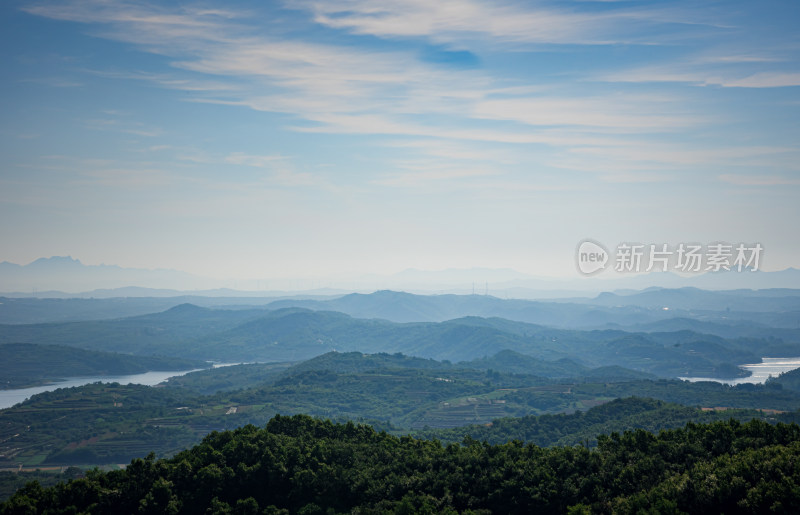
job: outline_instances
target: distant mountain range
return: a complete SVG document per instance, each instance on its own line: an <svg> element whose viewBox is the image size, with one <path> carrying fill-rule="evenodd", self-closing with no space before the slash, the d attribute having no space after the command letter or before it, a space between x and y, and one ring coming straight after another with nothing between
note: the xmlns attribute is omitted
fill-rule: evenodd
<svg viewBox="0 0 800 515"><path fill-rule="evenodd" d="M768 326L770 331L776 328L797 329L800 325L800 290L758 290L706 291L693 288L676 289L652 289L624 295L604 293L595 297L553 301L514 299L503 299L482 295L416 295L404 292L382 291L367 295L354 293L336 298L322 300L297 298L277 300L267 305L270 309L296 307L324 311L337 311L359 318L377 318L400 322L439 322L466 316L495 317L524 322L558 327L585 328L624 326L643 326L679 319L686 322L674 322L675 329L690 329L687 325L700 324L709 329L714 326L727 327L745 323L752 330Z"/></svg>
<svg viewBox="0 0 800 515"><path fill-rule="evenodd" d="M0 324L16 324L96 320L103 320L158 312L186 303L204 307L238 310L300 308L316 311L336 311L356 318L381 319L399 323L438 322L471 316L503 319L564 328L587 329L623 329L647 332L689 330L723 336L772 337L800 341L800 290L777 289L753 290L707 291L693 288L652 289L636 292L603 293L594 297L550 300L503 299L487 295L422 295L386 290L368 294L352 293L348 295L276 297L218 297L191 295L164 297L63 298L0 297Z"/></svg>
<svg viewBox="0 0 800 515"><path fill-rule="evenodd" d="M511 370L512 364L545 377L575 376L588 372L587 368L618 366L660 376L736 377L742 373L735 365L756 362L763 356L800 355L800 342L763 338L744 338L730 339L684 330L668 332L633 333L615 329L584 331L556 328L499 318L463 317L442 322L395 323L386 320L355 318L340 312L311 310L293 307L272 310L258 309L211 309L184 304L160 313L112 320L24 325L0 325L0 343L24 343L72 346L95 351L132 353L141 356L159 355L203 360L249 362L300 361L330 352L401 353L411 356L456 362L476 361L468 367Z"/></svg>
<svg viewBox="0 0 800 515"><path fill-rule="evenodd" d="M598 293L619 290L640 290L652 287L671 288L695 287L710 290L800 288L800 270L792 268L774 272L723 272L682 276L669 272L657 272L646 274L617 274L612 271L591 277L559 278L534 277L509 269L472 268L429 271L410 269L392 275L372 275L344 280L332 279L324 283L330 287L320 288L308 280L280 278L240 281L226 281L208 278L174 270L125 268L114 265L86 265L68 256L38 259L26 265L0 262L0 294L10 297L68 298L75 297L107 298L114 297L168 297L182 295L213 297L279 297L291 295L339 295L356 291L364 293L382 289L390 289L421 293L488 294L503 298L560 298L593 296Z"/></svg>
<svg viewBox="0 0 800 515"><path fill-rule="evenodd" d="M0 263L0 289L4 292L20 292L24 294L36 296L39 290L45 290L49 295L53 289L72 292L133 286L149 288L184 289L210 288L217 287L219 282L180 271L161 269L152 270L146 269L125 268L114 265L85 265L78 260L68 256L60 257L40 258L26 265L19 265L5 261Z"/></svg>

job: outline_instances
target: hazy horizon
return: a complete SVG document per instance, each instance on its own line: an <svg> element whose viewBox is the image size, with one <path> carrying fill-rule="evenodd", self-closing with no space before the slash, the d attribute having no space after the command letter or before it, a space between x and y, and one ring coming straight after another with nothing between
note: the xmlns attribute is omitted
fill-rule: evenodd
<svg viewBox="0 0 800 515"><path fill-rule="evenodd" d="M444 293L489 295L507 298L559 298L593 295L603 292L626 290L638 291L650 288L679 288L690 287L709 290L764 289L800 289L800 270L791 268L775 272L760 270L756 275L745 269L740 272L735 269L719 272L677 273L673 270L634 273L616 272L612 266L598 275L589 276L578 273L570 277L546 277L526 275L514 270L482 268L431 270L408 269L392 274L366 274L347 276L327 276L269 277L238 279L197 276L181 270L126 268L111 264L90 265L70 256L54 256L23 264L0 262L0 294L34 297L88 295L99 293L101 297L193 294L229 296L240 293L247 296L260 295L370 293L381 290L390 290L421 294Z"/></svg>

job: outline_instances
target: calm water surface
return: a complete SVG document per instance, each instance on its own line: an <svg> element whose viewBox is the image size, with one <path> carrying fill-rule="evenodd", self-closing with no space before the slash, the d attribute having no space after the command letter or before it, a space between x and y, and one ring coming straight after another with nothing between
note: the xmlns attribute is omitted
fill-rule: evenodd
<svg viewBox="0 0 800 515"><path fill-rule="evenodd" d="M36 394L57 389L84 385L96 382L128 384L139 384L151 386L158 384L171 377L184 375L195 370L188 370L184 371L154 371L133 375L76 377L46 385L28 388L9 390L0 390L0 409L5 409L23 401ZM681 377L680 379L692 381L713 381L732 385L744 383L762 384L771 376L777 376L782 373L800 368L800 357L793 357L789 358L763 358L763 363L741 365L741 368L751 371L753 375L743 378L727 379L700 377ZM238 363L215 363L214 368L233 365Z"/></svg>
<svg viewBox="0 0 800 515"><path fill-rule="evenodd" d="M740 368L751 371L752 375L748 377L729 379L694 377L680 377L682 379L694 382L699 381L713 381L731 385L746 383L761 384L765 383L770 376L775 377L785 372L800 368L800 357L780 358L770 358L764 357L762 363L741 365Z"/></svg>
<svg viewBox="0 0 800 515"><path fill-rule="evenodd" d="M138 374L114 376L97 376L75 377L45 385L35 387L9 390L0 390L0 409L5 409L23 401L36 394L61 388L66 388L85 385L97 382L110 383L116 382L122 384L139 384L151 386L161 383L168 378L183 375L194 370L184 371L152 371Z"/></svg>

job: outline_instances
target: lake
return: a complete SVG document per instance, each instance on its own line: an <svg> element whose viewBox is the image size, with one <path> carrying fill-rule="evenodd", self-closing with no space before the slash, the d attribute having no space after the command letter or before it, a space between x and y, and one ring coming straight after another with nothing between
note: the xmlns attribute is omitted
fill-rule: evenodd
<svg viewBox="0 0 800 515"><path fill-rule="evenodd" d="M0 409L5 409L23 401L36 394L61 388L65 388L100 382L108 383L117 382L121 384L139 384L151 386L158 384L171 377L184 375L195 370L187 370L185 371L153 371L139 374L115 376L94 376L69 378L65 380L46 385L28 388L9 390L0 390ZM771 376L776 376L781 373L800 368L800 356L791 358L762 358L762 363L741 365L740 368L752 371L752 376L741 378L727 379L700 377L679 377L692 382L705 381L712 381L732 385L744 383L762 384ZM242 364L240 363L214 363L213 368Z"/></svg>
<svg viewBox="0 0 800 515"><path fill-rule="evenodd" d="M169 378L186 374L195 370L186 370L184 371L152 371L138 374L114 376L99 376L75 377L45 385L27 388L6 390L0 390L0 409L8 408L27 399L36 394L61 388L66 388L85 385L97 382L110 383L116 382L122 384L140 384L150 386L158 384Z"/></svg>
<svg viewBox="0 0 800 515"><path fill-rule="evenodd" d="M732 385L746 383L761 384L765 383L770 376L775 377L785 372L800 368L800 357L784 358L766 358L762 358L762 363L741 365L740 368L751 371L752 375L748 377L729 379L694 377L680 377L680 379L687 380L692 382L703 381L712 381Z"/></svg>

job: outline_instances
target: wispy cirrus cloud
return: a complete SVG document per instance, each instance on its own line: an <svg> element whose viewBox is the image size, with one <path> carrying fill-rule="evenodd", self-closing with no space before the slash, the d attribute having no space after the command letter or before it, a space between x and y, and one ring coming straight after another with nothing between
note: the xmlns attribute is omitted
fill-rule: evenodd
<svg viewBox="0 0 800 515"><path fill-rule="evenodd" d="M113 31L100 30L103 37L134 43L149 51L177 58L171 63L176 70L176 77L142 72L120 72L125 76L153 81L165 87L194 92L196 101L248 106L258 110L287 113L340 130L369 131L381 126L386 134L404 133L413 126L408 117L440 115L457 119L490 119L541 125L561 124L646 130L695 123L679 114L653 113L652 104L639 102L635 109L621 108L622 102L596 96L590 99L554 97L546 94L501 100L491 98L499 91L533 89L530 85L510 85L483 71L446 69L421 61L415 53L388 49L374 50L286 38L280 40L254 34L242 13L224 10L172 9L144 4L88 2L31 5L24 10L40 16L114 27ZM292 4L314 10L316 21L345 28L372 21L388 28L377 35L393 35L389 27L404 27L424 33L484 31L490 36L558 42L571 34L586 33L584 25L603 28L609 19L645 17L631 12L610 14L584 13L476 2L385 2L373 4L356 1L319 4ZM208 81L210 75L221 79ZM422 131L419 135L436 136Z"/></svg>
<svg viewBox="0 0 800 515"><path fill-rule="evenodd" d="M91 129L101 131L111 131L152 138L163 135L163 131L161 128L149 126L145 124L131 120L127 120L112 113L103 113L106 114L111 114L111 116L85 119L83 121L84 126Z"/></svg>
<svg viewBox="0 0 800 515"><path fill-rule="evenodd" d="M211 154L198 149L182 149L177 158L181 161L201 165L209 165L216 168L221 165L233 169L244 167L257 170L258 174L237 174L238 179L232 182L249 184L260 187L302 187L319 188L332 191L338 188L326 178L321 175L305 171L297 171L291 156L276 154L262 155L250 154L243 152L233 152L223 156Z"/></svg>
<svg viewBox="0 0 800 515"><path fill-rule="evenodd" d="M146 72L139 70L109 70L83 69L86 73L96 76L109 79L142 81L152 83L164 88L197 93L223 93L241 90L240 86L233 81L221 79L217 80L195 76L189 77L175 74Z"/></svg>
<svg viewBox="0 0 800 515"><path fill-rule="evenodd" d="M128 42L145 51L165 56L172 71L155 73L133 70L92 71L110 78L145 80L165 88L189 92L187 100L292 115L298 121L289 128L300 133L402 136L435 141L442 159L450 142L479 142L483 144L545 145L559 151L566 160L553 166L580 165L596 168L589 158L603 159L607 174L626 180L625 170L644 171L694 165L705 160L684 143L674 142L669 149L640 142L643 135L681 134L722 122L718 117L705 111L702 105L680 94L631 94L624 85L651 82L727 85L733 87L770 87L794 85L800 78L796 73L754 72L748 67L778 64L780 58L762 51L709 54L682 65L660 64L600 75L588 72L582 80L619 83L620 88L560 88L558 82L575 83L575 76L566 79L553 76L529 83L479 67L461 70L421 60L418 51L395 45L369 46L355 44L352 40L318 41L282 32L277 24L268 31L251 23L245 11L88 0L80 2L42 3L22 8L33 15L88 24L99 37ZM325 2L292 2L289 7L311 14L313 23L353 35L368 35L386 39L416 37L457 47L479 37L501 44L514 43L516 51L536 52L542 44L601 45L621 40L649 43L658 39L658 30L649 30L663 25L707 28L715 24L702 10L631 7L627 5L582 9L545 4L445 0L441 2L344 0ZM253 166L257 157L230 154L227 163ZM450 180L471 176L448 171ZM418 152L433 155L430 147L417 146ZM431 178L441 173L429 162ZM717 163L729 160L724 153L716 155ZM670 40L689 33L671 33ZM275 163L259 161L263 167Z"/></svg>
<svg viewBox="0 0 800 515"><path fill-rule="evenodd" d="M753 186L762 186L766 187L773 186L796 186L800 185L800 178L787 177L776 175L759 175L737 174L722 174L717 177L720 181L740 186L752 187Z"/></svg>
<svg viewBox="0 0 800 515"><path fill-rule="evenodd" d="M792 45L784 41L782 46L776 48L774 43L767 41L758 46L759 41L750 49L741 49L739 43L726 43L732 48L708 50L682 56L680 60L670 60L606 73L594 78L601 81L631 83L686 83L691 85L750 88L769 88L795 86L800 85L800 74L797 70L800 63L797 58L796 48L800 48L800 38Z"/></svg>
<svg viewBox="0 0 800 515"><path fill-rule="evenodd" d="M452 187L452 180L469 179L479 177L497 176L501 174L497 169L475 167L467 168L455 167L451 165L442 166L441 163L433 164L426 162L400 163L400 167L408 168L408 171L392 173L373 181L373 183L386 186L412 188L430 188L436 186Z"/></svg>
<svg viewBox="0 0 800 515"><path fill-rule="evenodd" d="M99 0L86 0L88 1L47 2L24 6L20 9L31 14L60 20L101 25L98 35L111 39L119 40L146 46L151 51L162 51L172 43L181 42L180 46L172 49L179 50L189 41L223 41L230 21L246 15L246 13L219 9L201 9L185 6L181 6L176 9L149 3L129 2L110 2Z"/></svg>
<svg viewBox="0 0 800 515"><path fill-rule="evenodd" d="M278 162L287 160L289 156L275 155L251 155L240 152L235 152L230 154L225 158L225 162L232 164L249 166L261 168L272 167Z"/></svg>
<svg viewBox="0 0 800 515"><path fill-rule="evenodd" d="M429 2L422 0L334 0L328 1L307 0L288 3L293 7L303 8L313 13L315 22L332 28L381 37L424 37L440 42L457 43L476 38L502 43L507 42L545 44L609 44L634 41L651 43L658 39L653 32L642 29L666 24L713 25L717 23L697 9L692 13L676 9L631 7L626 5L587 9L578 9L548 2L519 3L506 1L452 0Z"/></svg>
<svg viewBox="0 0 800 515"><path fill-rule="evenodd" d="M771 88L800 86L800 73L784 72L763 72L736 79L734 78L721 82L719 85L726 87L755 88Z"/></svg>
<svg viewBox="0 0 800 515"><path fill-rule="evenodd" d="M472 162L479 161L490 162L500 164L512 164L518 161L518 156L506 144L501 148L485 145L477 145L473 142L468 143L462 141L450 140L417 139L415 140L399 140L384 142L383 145L390 148L413 149L432 157L440 158L457 161L468 161Z"/></svg>
<svg viewBox="0 0 800 515"><path fill-rule="evenodd" d="M113 31L100 30L101 37L134 43L148 51L171 57L174 75L128 70L92 71L113 78L147 80L168 88L193 92L195 101L234 105L246 105L260 110L289 113L314 122L326 114L376 112L405 114L461 111L471 99L480 98L494 82L491 78L467 71L442 70L418 60L414 52L396 51L374 51L353 47L246 34L253 29L232 14L225 16L187 10L168 12L163 7L87 1L54 5L44 4L24 8L33 15L114 27Z"/></svg>
<svg viewBox="0 0 800 515"><path fill-rule="evenodd" d="M570 275L575 267L562 258L574 250L575 237L644 234L655 239L695 238L704 241L735 232L740 241L763 241L794 266L799 251L789 229L800 214L794 195L800 173L798 146L798 9L797 2L697 1L415 0L323 0L160 2L153 0L29 0L3 4L0 24L16 42L6 51L2 128L5 137L0 211L9 220L0 233L8 248L28 248L31 242L87 241L101 257L113 247L124 256L172 255L175 263L207 262L201 267L233 270L233 275L292 270L302 275L336 259L345 267L440 266L473 262L479 254L502 267L510 258L532 269L548 262ZM56 91L24 79L45 77L75 82Z"/></svg>
<svg viewBox="0 0 800 515"><path fill-rule="evenodd" d="M612 82L643 83L685 83L701 86L716 86L732 88L772 88L800 86L800 72L770 71L753 73L737 70L704 69L702 65L693 66L679 65L662 66L648 67L604 75L601 80Z"/></svg>
<svg viewBox="0 0 800 515"><path fill-rule="evenodd" d="M19 79L22 82L37 84L55 88L73 88L80 87L84 85L82 82L66 78L58 77L41 77L37 78L33 78Z"/></svg>
<svg viewBox="0 0 800 515"><path fill-rule="evenodd" d="M143 189L157 187L162 187L172 183L173 179L170 174L161 169L145 167L135 168L103 167L84 171L82 175L88 179L82 182L89 184L106 186L116 188L130 188Z"/></svg>
<svg viewBox="0 0 800 515"><path fill-rule="evenodd" d="M612 147L608 146L600 147L583 147L570 151L575 154L589 156L594 159L603 158L616 162L641 162L658 163L669 166L682 165L692 166L713 164L731 166L740 166L744 164L763 163L766 157L788 154L793 156L797 156L797 150L789 147L765 147L757 146L687 148L687 146L656 142L641 142L637 144L629 144Z"/></svg>
<svg viewBox="0 0 800 515"><path fill-rule="evenodd" d="M478 117L499 120L511 120L530 125L543 126L576 126L610 128L639 131L646 130L659 132L706 122L702 117L693 113L681 113L677 101L655 96L619 96L573 98L548 96L486 100L476 103L473 114Z"/></svg>

